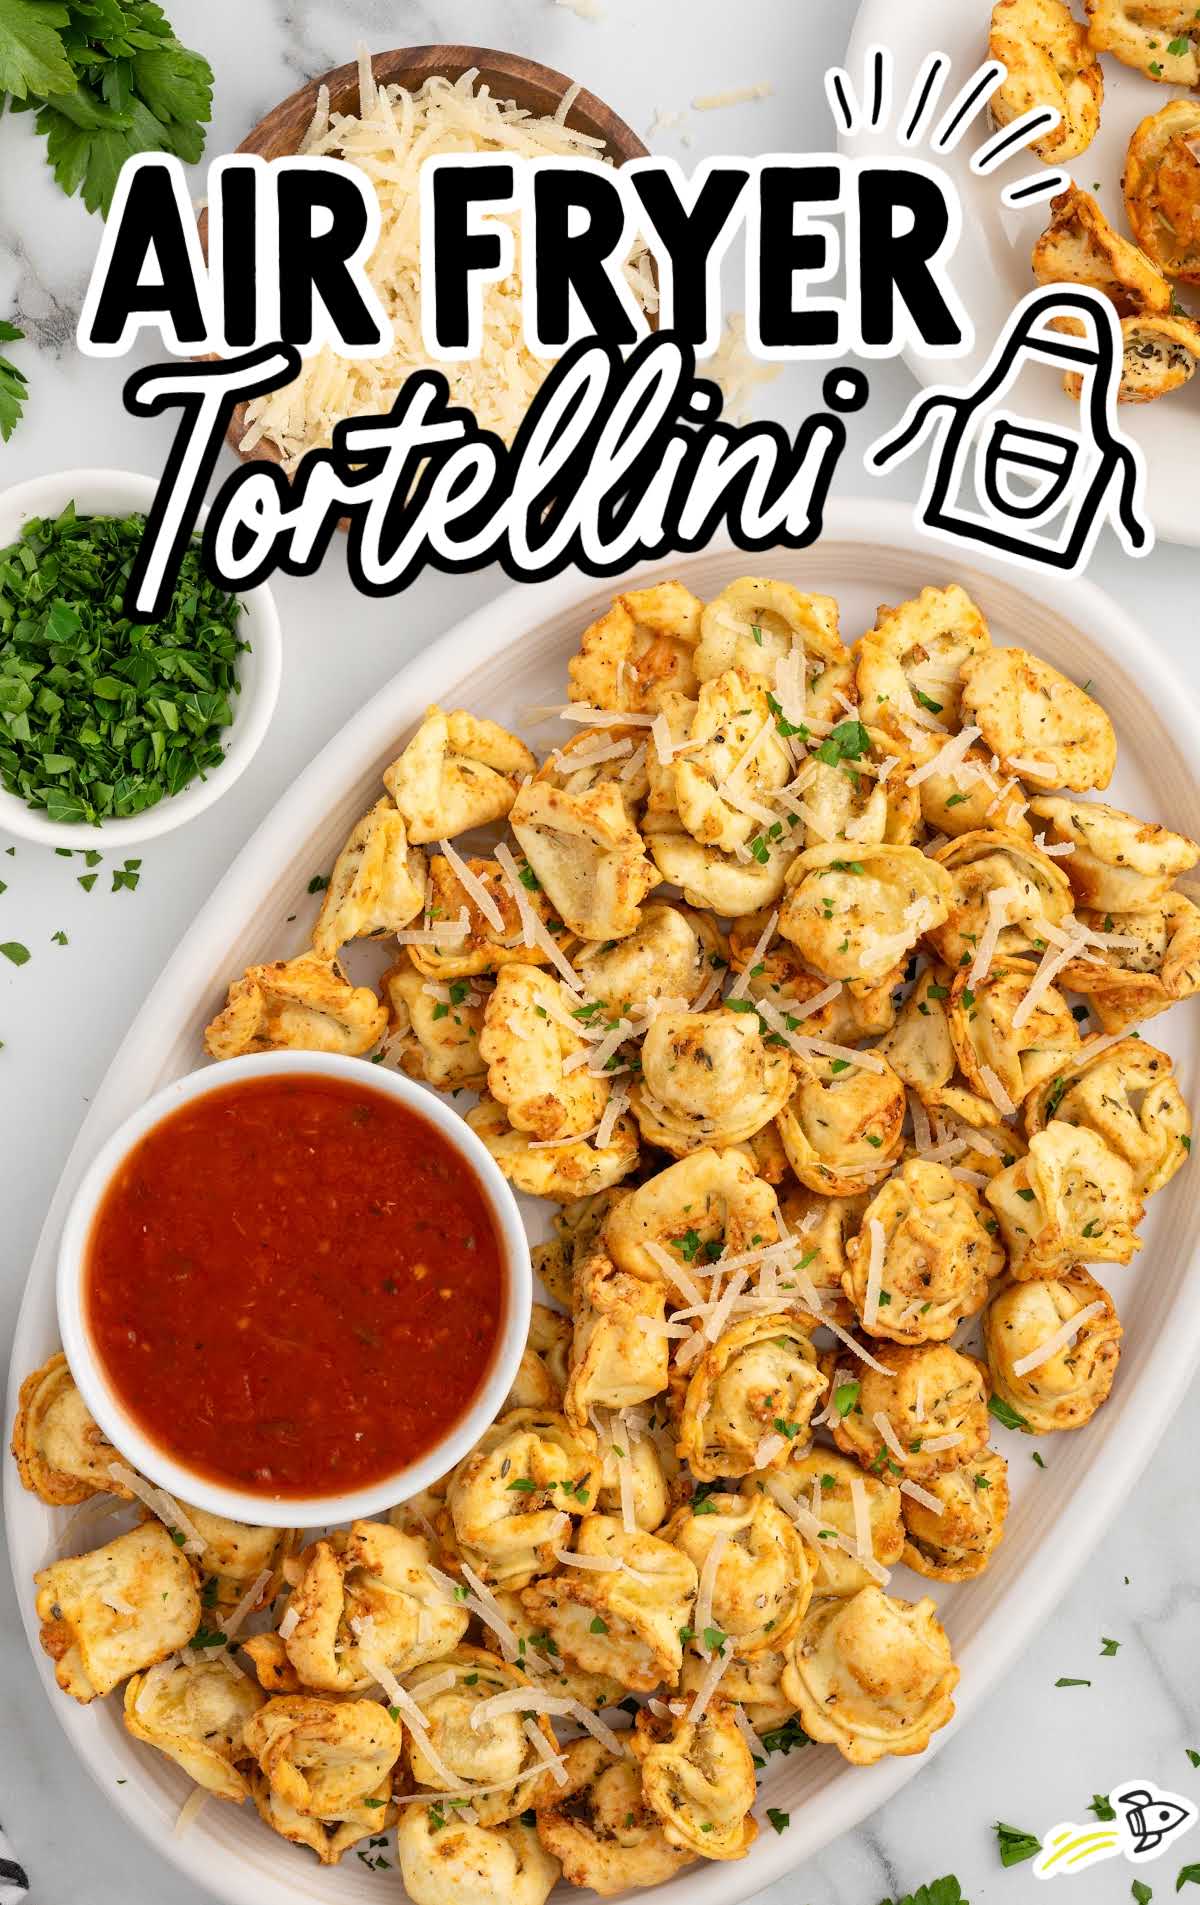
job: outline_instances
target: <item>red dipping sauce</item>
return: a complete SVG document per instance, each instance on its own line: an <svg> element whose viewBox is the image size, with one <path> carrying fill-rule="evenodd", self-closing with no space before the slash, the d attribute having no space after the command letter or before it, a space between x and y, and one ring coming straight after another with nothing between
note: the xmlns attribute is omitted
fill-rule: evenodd
<svg viewBox="0 0 1200 1905"><path fill-rule="evenodd" d="M382 1092L314 1074L255 1078L211 1091L167 1116L142 1138L112 1179L92 1225L84 1283L85 1317L98 1359L128 1412L145 1435L193 1473L271 1498L333 1495L360 1489L401 1471L443 1437L466 1412L487 1376L502 1328L504 1301L502 1248L479 1178L432 1124Z"/></svg>

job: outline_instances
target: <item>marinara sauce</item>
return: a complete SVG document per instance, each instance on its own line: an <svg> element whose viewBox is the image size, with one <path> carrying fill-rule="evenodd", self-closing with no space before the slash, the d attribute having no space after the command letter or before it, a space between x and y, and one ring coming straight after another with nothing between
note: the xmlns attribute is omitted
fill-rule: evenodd
<svg viewBox="0 0 1200 1905"><path fill-rule="evenodd" d="M501 1247L482 1187L470 1167L429 1122L379 1091L314 1075L255 1078L210 1092L170 1114L142 1138L108 1186L89 1239L85 1303L92 1342L114 1388L144 1433L194 1473L276 1498L344 1493L395 1474L432 1446L465 1412L486 1376L499 1335L504 1299Z"/></svg>

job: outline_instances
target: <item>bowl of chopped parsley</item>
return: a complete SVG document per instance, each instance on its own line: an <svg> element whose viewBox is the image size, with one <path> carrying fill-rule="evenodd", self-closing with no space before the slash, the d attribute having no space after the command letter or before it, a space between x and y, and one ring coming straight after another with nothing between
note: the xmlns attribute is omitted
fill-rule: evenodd
<svg viewBox="0 0 1200 1905"><path fill-rule="evenodd" d="M134 622L124 613L123 594L156 491L156 479L128 472L90 468L36 479L0 493L0 829L47 845L75 848L103 834L105 846L132 844L166 833L207 808L239 778L263 739L278 696L281 661L280 625L270 592L262 587L234 596L205 574L196 543L186 550L171 607L159 622Z"/></svg>

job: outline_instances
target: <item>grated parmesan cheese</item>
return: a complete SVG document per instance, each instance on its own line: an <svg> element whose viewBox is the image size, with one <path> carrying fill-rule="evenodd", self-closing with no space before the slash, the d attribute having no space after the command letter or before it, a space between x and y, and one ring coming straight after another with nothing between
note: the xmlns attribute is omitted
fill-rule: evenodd
<svg viewBox="0 0 1200 1905"><path fill-rule="evenodd" d="M870 1251L863 1314L863 1326L869 1331L873 1329L877 1321L882 1284L886 1240L882 1222L876 1218L869 1218L868 1225Z"/></svg>
<svg viewBox="0 0 1200 1905"><path fill-rule="evenodd" d="M1095 1301L1080 1310L1063 1324L1035 1350L1014 1362L1012 1366L1014 1375L1022 1377L1049 1360L1065 1347L1073 1345L1080 1331L1092 1318L1105 1313L1106 1305L1103 1301Z"/></svg>
<svg viewBox="0 0 1200 1905"><path fill-rule="evenodd" d="M945 1505L932 1493L914 1482L904 1478L899 1485L900 1492L915 1500L935 1515L940 1516L945 1513Z"/></svg>
<svg viewBox="0 0 1200 1905"><path fill-rule="evenodd" d="M718 110L756 101L772 96L774 89L770 83L760 82L712 94L695 97L692 101L693 109L702 111Z"/></svg>
<svg viewBox="0 0 1200 1905"><path fill-rule="evenodd" d="M901 1466L907 1462L907 1456L889 1419L883 1411L876 1411L872 1417L872 1422L892 1456ZM924 1447L931 1446L925 1442Z"/></svg>
<svg viewBox="0 0 1200 1905"><path fill-rule="evenodd" d="M980 1078L991 1101L1004 1116L1009 1117L1016 1115L1017 1107L1001 1083L992 1066L980 1066Z"/></svg>
<svg viewBox="0 0 1200 1905"><path fill-rule="evenodd" d="M183 1552L189 1554L203 1554L206 1545L197 1528L174 1497L166 1491L154 1486L123 1463L114 1462L107 1465L110 1476L142 1501L167 1528L184 1535Z"/></svg>
<svg viewBox="0 0 1200 1905"><path fill-rule="evenodd" d="M849 1483L853 1513L855 1542L860 1560L867 1561L874 1559L871 1533L870 1508L865 1482L862 1477L856 1474L851 1477Z"/></svg>
<svg viewBox="0 0 1200 1905"><path fill-rule="evenodd" d="M496 933L504 933L505 921L496 903L479 877L472 870L448 840L442 839L437 843L456 878L483 917Z"/></svg>

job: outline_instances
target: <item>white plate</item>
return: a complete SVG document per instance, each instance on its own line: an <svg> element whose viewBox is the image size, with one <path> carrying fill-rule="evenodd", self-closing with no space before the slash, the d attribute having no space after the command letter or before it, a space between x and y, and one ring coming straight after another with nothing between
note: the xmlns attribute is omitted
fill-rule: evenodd
<svg viewBox="0 0 1200 1905"><path fill-rule="evenodd" d="M950 275L965 299L975 328L975 350L964 358L941 362L906 353L908 367L921 384L972 382L1019 299L1035 285L1029 255L1051 216L1048 202L1020 211L1001 205L1000 187L1039 170L1040 160L1025 150L985 179L970 172L969 157L989 129L982 114L954 151L940 156L915 148L947 169L961 196L964 225ZM931 50L943 50L954 62L942 96L946 104L986 56L991 0L862 0L847 53L846 69L861 92L866 50L876 42L891 48L895 64L894 117L880 132L841 141L843 149L859 156L899 154L896 121L914 77ZM1148 511L1161 538L1190 545L1200 544L1200 509L1196 494L1196 472L1200 465L1200 374L1181 390L1150 405L1121 405L1121 426L1145 453ZM1111 224L1130 237L1120 188L1128 140L1140 120L1186 92L1183 88L1157 84L1106 55L1101 58L1105 89L1099 134L1084 154L1058 167L1096 197ZM1066 397L1056 374L1040 366L1026 371L1017 389L1045 421L1078 428L1079 406ZM1182 303L1197 305L1192 289L1182 286Z"/></svg>
<svg viewBox="0 0 1200 1905"><path fill-rule="evenodd" d="M135 1105L198 1062L202 1027L221 1001L227 982L252 961L300 950L315 905L301 898L314 871L327 870L351 825L377 795L379 774L430 700L467 705L521 728L524 707L565 699L565 665L582 629L610 600L613 588L568 574L540 586L515 588L467 619L396 677L334 738L250 841L198 917L139 1014L95 1099L59 1185L32 1267L14 1344L9 1408L21 1377L55 1348L54 1259L64 1208L91 1155ZM1014 1503L1004 1544L983 1580L936 1593L962 1667L959 1714L970 1712L1053 1607L1148 1458L1192 1372L1200 1344L1200 1278L1187 1276L1200 1213L1200 1174L1186 1171L1150 1207L1143 1268L1108 1275L1129 1334L1113 1398L1085 1433L1050 1438L1045 1473L1033 1467L1030 1440L997 1429L996 1439L1012 1459ZM12 1462L5 1462L5 1504L20 1605L53 1707L80 1756L116 1807L171 1860L228 1905L378 1905L380 1879L351 1856L331 1870L267 1832L252 1810L212 1801L186 1836L172 1838L172 1824L188 1787L171 1763L124 1734L117 1697L81 1709L61 1694L37 1645L30 1576L49 1556L64 1518L21 1490ZM984 608L997 641L1022 641L1078 680L1089 678L1117 721L1121 750L1115 798L1194 835L1200 834L1200 793L1187 766L1200 720L1189 695L1135 624L1089 583L1039 577L1036 598L995 567L980 563L953 571ZM720 547L667 568L706 598L753 567L839 598L848 639L870 626L879 601L897 602L952 573L944 551L915 544L907 506L870 500L837 504L818 548L757 559ZM920 1756L852 1769L833 1750L811 1746L771 1763L760 1802L791 1812L791 1828L778 1837L767 1823L746 1861L691 1869L662 1890L700 1905L727 1905L756 1891L871 1813L921 1767ZM1173 1051L1190 1083L1200 1038L1196 1015L1156 1020L1152 1036ZM914 1597L929 1587L898 1571L896 1589Z"/></svg>

